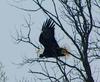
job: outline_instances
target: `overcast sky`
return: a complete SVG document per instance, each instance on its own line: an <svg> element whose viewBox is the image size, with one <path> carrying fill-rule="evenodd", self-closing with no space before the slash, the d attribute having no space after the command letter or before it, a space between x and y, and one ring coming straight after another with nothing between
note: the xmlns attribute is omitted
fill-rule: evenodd
<svg viewBox="0 0 100 82"><path fill-rule="evenodd" d="M33 55L37 55L33 52L35 51L33 47L31 45L22 43L18 44L16 44L14 39L10 36L12 36L16 37L16 29L19 29L23 23L24 25L25 23L25 19L24 21L25 17L28 21L29 17L28 14L31 14L32 16L32 20L33 24L32 29L32 39L35 43L36 44L38 45L38 38L41 31L41 26L43 23L43 19L44 21L46 17L47 18L44 14L39 12L35 13L33 13L25 12L14 7L10 6L10 4L16 5L20 7L26 8L30 8L34 5L29 2L33 0L22 0L22 1L20 4L18 1L21 1L19 0L15 0L16 1L18 2L13 2L14 0L4 0L0 0L0 61L2 62L5 67L5 71L8 78L8 81L6 82L15 82L16 78L18 80L22 79L22 77L26 77L27 75L29 76L27 72L29 67L25 68L27 67L19 67L19 66L14 64L14 63L18 63L22 62L23 58L23 57L27 56L25 57L32 57ZM35 7L36 6L32 7L35 8Z"/></svg>
<svg viewBox="0 0 100 82"><path fill-rule="evenodd" d="M5 67L6 75L7 73L8 81L6 82L15 82L15 78L17 79L21 79L21 77L23 77L27 75L27 69L23 68L25 67L20 67L13 64L13 63L17 63L22 61L23 57L28 55L29 56L33 55L33 49L30 45L22 44L18 44L20 45L15 44L13 38L12 40L11 35L15 35L15 28L21 27L19 26L24 23L25 23L24 18L25 16L26 18L28 13L24 12L9 5L9 3L13 4L11 3L13 2L9 2L10 0L9 1L5 0L0 0L0 60L3 64ZM34 30L36 33L32 33L34 34L35 37L37 32L38 31L36 30L40 31L39 25L40 25L42 24L37 24L37 29L35 30L34 28ZM36 24L34 21L36 21L36 18L33 22ZM35 25L34 26L35 28ZM37 38L38 40L38 37Z"/></svg>
<svg viewBox="0 0 100 82"><path fill-rule="evenodd" d="M10 6L9 4L13 4L16 5L16 4L13 3L15 2L13 2L9 0L8 1L6 0L0 0L0 60L3 64L5 66L5 70L8 78L8 82L15 82L15 79L21 79L22 77L26 77L28 75L27 70L28 66L27 68L23 67L20 67L12 63L17 63L21 62L24 56L31 57L33 54L34 56L34 48L30 45L22 43L20 44L15 44L15 42L11 36L12 35L16 36L15 29L16 28L18 28L22 25L20 24L25 24L24 16L25 17L28 19L28 15L29 13L15 8L15 7ZM31 13L32 15L32 19L33 23L34 23L32 28L33 28L32 38L34 41L36 45L38 42L38 38L41 31L41 26L43 22L43 19L44 21L46 17L42 12L41 15L38 11L38 13ZM23 4L27 4L28 6L29 8L33 5L29 5L28 4L31 4L26 2ZM16 3L18 3L17 5L23 7L25 7L21 4L19 4L19 2ZM25 0L22 0L23 3ZM99 66L98 70L100 68ZM42 20L39 20L40 19Z"/></svg>
<svg viewBox="0 0 100 82"><path fill-rule="evenodd" d="M24 56L29 57L31 57L36 54L33 52L35 51L33 47L31 45L22 43L18 44L15 44L15 42L11 36L14 35L12 36L16 37L16 29L19 29L22 24L25 24L25 20L23 19L29 19L28 13L29 14L33 15L32 16L32 21L33 23L32 30L33 28L32 33L32 40L36 43L34 44L38 44L38 38L41 31L41 26L43 23L43 19L44 21L47 17L44 14L40 12L34 13L25 12L9 5L10 4L16 5L22 7L30 8L34 5L29 2L33 0L28 1L30 0L22 0L22 2L21 3L17 2L16 3L11 0L0 0L0 60L3 64L5 67L5 71L8 78L8 81L6 82L15 82L15 79L22 79L22 77L26 77L27 75L29 76L27 72L28 70L28 66L27 68L25 67L20 67L12 63L20 63L23 59ZM14 0L17 1L21 1L19 0ZM48 10L52 10L51 8Z"/></svg>

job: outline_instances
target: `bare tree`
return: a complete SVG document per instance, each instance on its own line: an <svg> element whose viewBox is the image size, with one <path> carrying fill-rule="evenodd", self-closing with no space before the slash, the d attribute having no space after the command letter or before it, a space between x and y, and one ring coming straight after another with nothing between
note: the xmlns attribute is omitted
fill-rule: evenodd
<svg viewBox="0 0 100 82"><path fill-rule="evenodd" d="M0 82L6 82L7 78L7 76L6 76L4 71L3 70L4 67L0 61Z"/></svg>
<svg viewBox="0 0 100 82"><path fill-rule="evenodd" d="M72 50L70 53L70 54L72 57L72 63L70 62L66 62L66 60L59 58L54 59L50 60L51 59L30 58L26 58L22 64L21 65L29 63L29 64L33 63L38 62L38 65L40 65L42 71L34 71L30 69L30 71L29 72L35 75L40 75L37 79L44 82L44 80L50 80L50 82L90 82L95 82L93 75L93 71L91 69L91 63L92 63L98 59L100 59L100 54L99 56L100 50L100 44L99 46L100 40L99 36L100 34L100 28L99 23L100 25L99 19L99 15L96 14L96 13L95 9L100 8L100 3L95 0L57 0L59 1L53 0L48 0L50 1L44 0L32 0L33 4L34 2L38 7L38 9L30 10L32 9L26 9L15 6L17 8L26 11L36 12L40 10L48 16L48 18L52 19L55 23L64 33L66 38L69 38L71 44L70 45ZM31 44L34 47L39 50L41 48L32 43L30 36L31 30L31 21L29 20L30 21L25 20L27 25L28 31L27 37L22 35L22 34L21 30L19 34L17 31L17 38L14 39L19 43L19 42L23 42ZM48 3L48 1L51 6L49 7L53 10L52 11L48 10L49 9L45 7L44 4ZM44 76L42 79L41 76ZM97 19L98 16L98 21ZM97 17L95 16L97 15ZM52 70L50 70L51 68ZM52 75L51 72L52 71ZM31 17L30 18L31 20Z"/></svg>
<svg viewBox="0 0 100 82"><path fill-rule="evenodd" d="M34 82L32 80L29 80L23 77L21 80L16 80L16 82ZM34 81L35 82L35 81Z"/></svg>

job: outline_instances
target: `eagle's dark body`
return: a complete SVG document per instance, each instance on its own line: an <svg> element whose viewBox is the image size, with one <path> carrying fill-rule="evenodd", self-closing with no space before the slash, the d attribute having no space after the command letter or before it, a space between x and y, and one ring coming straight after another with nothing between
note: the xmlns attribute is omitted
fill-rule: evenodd
<svg viewBox="0 0 100 82"><path fill-rule="evenodd" d="M44 50L43 54L40 54L40 57L47 57L45 58L50 57L54 57L63 56L65 55L61 53L61 52L63 48L60 48L56 40L54 34L55 36L54 32L55 34L54 29L55 31L54 25L55 27L54 21L50 19L47 19L45 23L44 21L42 28L42 31L39 38L39 42L44 46Z"/></svg>

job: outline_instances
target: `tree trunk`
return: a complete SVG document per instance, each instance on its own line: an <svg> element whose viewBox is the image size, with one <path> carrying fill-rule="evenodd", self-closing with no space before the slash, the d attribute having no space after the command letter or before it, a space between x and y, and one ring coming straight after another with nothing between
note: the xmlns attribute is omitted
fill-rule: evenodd
<svg viewBox="0 0 100 82"><path fill-rule="evenodd" d="M87 77L86 82L94 82L94 80L92 76L91 69L88 61L85 59L85 62L84 60L83 65L85 69Z"/></svg>

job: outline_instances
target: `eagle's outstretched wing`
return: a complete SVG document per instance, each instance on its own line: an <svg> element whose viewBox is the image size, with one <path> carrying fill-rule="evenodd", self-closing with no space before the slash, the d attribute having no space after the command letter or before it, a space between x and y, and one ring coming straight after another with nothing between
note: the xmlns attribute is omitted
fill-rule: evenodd
<svg viewBox="0 0 100 82"><path fill-rule="evenodd" d="M42 30L42 31L39 38L39 42L44 46L44 51L42 56L49 57L55 54L52 52L55 52L51 50L57 50L55 49L59 48L59 46L54 36L54 32L55 28L54 27L55 25L53 20L49 19L48 19L43 23ZM40 54L40 56L41 56L41 55Z"/></svg>
<svg viewBox="0 0 100 82"><path fill-rule="evenodd" d="M43 48L55 48L59 47L59 46L56 40L55 41L54 32L54 27L55 25L53 20L49 19L47 19L45 23L44 21L42 28L42 31L39 38L40 43L45 47Z"/></svg>

